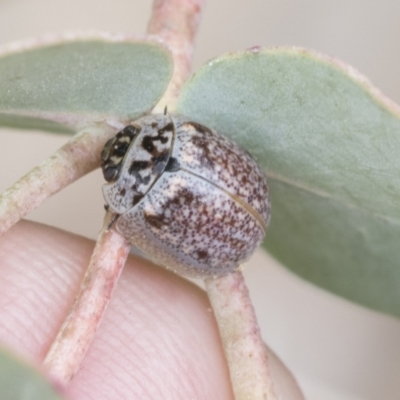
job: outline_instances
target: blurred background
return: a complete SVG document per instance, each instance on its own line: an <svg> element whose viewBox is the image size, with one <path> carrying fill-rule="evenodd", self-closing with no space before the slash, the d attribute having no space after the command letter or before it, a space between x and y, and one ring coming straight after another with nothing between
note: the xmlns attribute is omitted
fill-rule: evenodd
<svg viewBox="0 0 400 400"><path fill-rule="evenodd" d="M375 399L396 400L400 399L400 321L370 311L325 292L301 280L286 270L264 252L259 251L249 264L245 272L265 340L294 373L308 400L370 400ZM400 26L398 22L400 4L399 0L208 0L198 38L194 68L222 53L240 50L256 45L270 46L289 45L308 47L339 58L352 65L364 74L389 97L400 103ZM148 0L68 0L0 0L0 44L52 32L99 29L115 32L145 33L152 2ZM96 171L49 200L27 218L95 239L101 226L103 215L103 201L100 188L103 182L100 171ZM34 166L50 155L67 140L67 136L0 129L0 192L5 189Z"/></svg>

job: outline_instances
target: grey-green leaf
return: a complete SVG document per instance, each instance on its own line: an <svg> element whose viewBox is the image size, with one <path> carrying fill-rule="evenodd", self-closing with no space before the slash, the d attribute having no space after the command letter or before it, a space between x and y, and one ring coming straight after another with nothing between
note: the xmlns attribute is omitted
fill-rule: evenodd
<svg viewBox="0 0 400 400"><path fill-rule="evenodd" d="M0 125L6 126L52 130L77 130L89 124L110 119L125 122L136 118L152 109L165 91L172 73L172 59L170 53L159 42L148 40L135 40L131 38L101 34L92 34L72 37L67 36L49 40L16 44L0 49Z"/></svg>
<svg viewBox="0 0 400 400"><path fill-rule="evenodd" d="M62 400L63 398L45 379L40 373L27 364L19 360L7 351L0 349L0 398L6 400Z"/></svg>
<svg viewBox="0 0 400 400"><path fill-rule="evenodd" d="M400 316L400 112L398 107L385 98L354 70L336 61L309 51L283 48L270 50L254 49L243 53L226 55L207 64L186 83L178 104L179 112L211 126L238 142L255 156L263 167L269 179L272 201L272 218L265 245L270 252L292 270L314 283L345 297L377 310Z"/></svg>

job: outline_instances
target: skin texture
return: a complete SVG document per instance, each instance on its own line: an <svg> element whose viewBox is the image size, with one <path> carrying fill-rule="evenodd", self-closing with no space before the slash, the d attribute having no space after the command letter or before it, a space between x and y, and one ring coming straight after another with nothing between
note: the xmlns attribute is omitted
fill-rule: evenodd
<svg viewBox="0 0 400 400"><path fill-rule="evenodd" d="M106 314L78 373L65 393L66 397L71 400L167 399L220 400L233 400L228 373L215 320L205 293L189 282L165 270L130 256L124 269ZM94 247L93 241L36 223L21 221L0 238L0 341L39 367L67 313L79 286ZM283 365L270 353L272 375L284 400L294 400L303 399L295 382Z"/></svg>

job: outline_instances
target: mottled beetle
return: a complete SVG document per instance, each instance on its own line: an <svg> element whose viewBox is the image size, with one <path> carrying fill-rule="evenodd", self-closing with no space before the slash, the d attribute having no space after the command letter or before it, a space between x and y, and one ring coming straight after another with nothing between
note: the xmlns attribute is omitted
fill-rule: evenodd
<svg viewBox="0 0 400 400"><path fill-rule="evenodd" d="M249 258L264 237L270 214L270 205L267 184L263 173L250 155L233 142L202 125L177 115L150 115L141 118L125 128L107 142L101 154L103 177L110 183L103 185L103 193L108 209L117 215L114 226L122 235L156 262L181 274L197 277L220 276L229 273Z"/></svg>

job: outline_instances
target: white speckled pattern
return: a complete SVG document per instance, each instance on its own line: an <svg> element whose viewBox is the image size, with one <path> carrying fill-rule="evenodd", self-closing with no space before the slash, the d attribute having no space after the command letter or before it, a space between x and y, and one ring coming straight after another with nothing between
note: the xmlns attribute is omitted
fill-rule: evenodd
<svg viewBox="0 0 400 400"><path fill-rule="evenodd" d="M200 175L211 182L218 182L218 186L233 194L237 195L258 212L267 222L270 214L270 206L268 189L265 177L252 157L235 143L220 135L208 128L180 116L172 117L175 125L176 135L172 156L180 160L181 167Z"/></svg>
<svg viewBox="0 0 400 400"><path fill-rule="evenodd" d="M180 274L196 277L219 276L229 273L249 258L264 236L270 209L267 185L263 174L252 158L235 144L206 127L179 116L148 116L134 122L136 126L146 126L146 134L142 136L143 129L127 151L120 173L116 181L104 186L103 190L106 201L113 212L120 215L114 225L119 232L156 262ZM152 172L161 171L157 174L153 173L151 182L138 200L134 197L138 192L137 185L133 187L134 195L129 193L136 181L132 177L132 165L143 166L133 172L143 178L147 175L148 165L144 163L150 156ZM146 143L145 136L159 139L160 135L168 138L161 151L168 152L168 156L160 159L163 163L159 169L153 152L149 157L149 148L140 148Z"/></svg>

